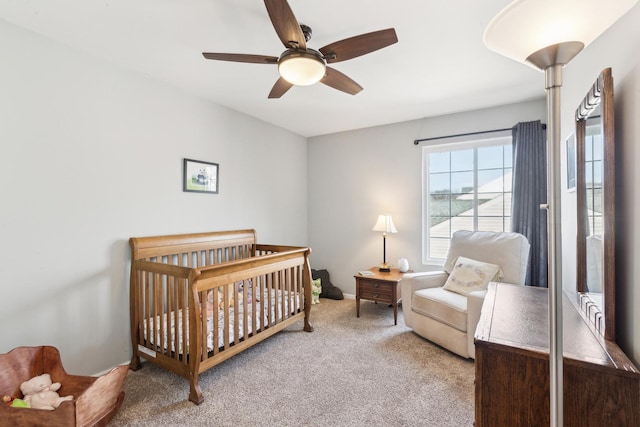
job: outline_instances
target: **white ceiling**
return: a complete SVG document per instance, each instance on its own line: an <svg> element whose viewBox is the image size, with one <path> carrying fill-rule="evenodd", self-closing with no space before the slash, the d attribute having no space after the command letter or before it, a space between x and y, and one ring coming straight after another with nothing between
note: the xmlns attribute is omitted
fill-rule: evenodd
<svg viewBox="0 0 640 427"><path fill-rule="evenodd" d="M284 48L274 30L262 0L0 0L0 18L117 65L137 72L307 137L535 99L544 96L544 79L542 73L491 52L483 46L482 33L489 22L510 0L401 0L288 0L298 21L312 27L313 35L307 46L317 49L329 43L360 34L392 27L396 29L399 42L376 52L332 65L365 88L354 97L321 84L305 87L294 87L280 99L266 99L278 76L277 66L205 60L200 53L206 51L279 56Z"/></svg>

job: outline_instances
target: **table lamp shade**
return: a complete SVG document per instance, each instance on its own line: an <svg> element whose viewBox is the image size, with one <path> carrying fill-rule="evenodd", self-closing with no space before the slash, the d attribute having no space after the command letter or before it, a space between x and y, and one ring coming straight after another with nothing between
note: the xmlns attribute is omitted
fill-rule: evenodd
<svg viewBox="0 0 640 427"><path fill-rule="evenodd" d="M373 231L378 231L386 233L396 233L397 231L393 222L391 215L379 215L377 220L372 230Z"/></svg>

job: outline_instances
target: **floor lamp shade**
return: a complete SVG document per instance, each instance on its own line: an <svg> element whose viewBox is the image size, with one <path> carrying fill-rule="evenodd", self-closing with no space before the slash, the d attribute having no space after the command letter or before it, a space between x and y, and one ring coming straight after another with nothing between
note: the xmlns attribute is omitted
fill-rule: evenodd
<svg viewBox="0 0 640 427"><path fill-rule="evenodd" d="M563 426L563 344L562 321L562 248L560 228L560 201L561 181L559 160L561 156L560 142L561 138L560 121L560 91L562 84L562 68L587 46L636 4L637 0L515 0L498 13L488 25L483 36L485 45L492 51L545 72L545 87L547 95L547 179L548 186L547 201L549 267L549 329L550 345L549 349L550 375L550 423L552 427Z"/></svg>
<svg viewBox="0 0 640 427"><path fill-rule="evenodd" d="M386 233L396 233L397 231L393 222L392 215L384 214L379 216L372 230L384 233L383 234L383 264L379 267L379 271L384 272L389 272L390 268L386 261Z"/></svg>
<svg viewBox="0 0 640 427"><path fill-rule="evenodd" d="M519 62L525 63L540 69L545 69L544 62L551 62L545 65L566 64L581 50L587 46L636 4L638 0L515 0L498 13L487 26L484 33L484 43L489 49ZM555 57L540 60L532 57L535 53L554 45L563 45L565 50L557 52ZM566 45L573 42L577 44L570 48Z"/></svg>

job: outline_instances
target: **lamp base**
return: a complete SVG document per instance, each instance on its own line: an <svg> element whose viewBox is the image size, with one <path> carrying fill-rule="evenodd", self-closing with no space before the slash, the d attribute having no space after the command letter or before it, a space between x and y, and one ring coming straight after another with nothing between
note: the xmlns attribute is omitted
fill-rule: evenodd
<svg viewBox="0 0 640 427"><path fill-rule="evenodd" d="M387 263L385 263L381 265L380 266L378 270L380 271L378 272L390 272L391 270Z"/></svg>

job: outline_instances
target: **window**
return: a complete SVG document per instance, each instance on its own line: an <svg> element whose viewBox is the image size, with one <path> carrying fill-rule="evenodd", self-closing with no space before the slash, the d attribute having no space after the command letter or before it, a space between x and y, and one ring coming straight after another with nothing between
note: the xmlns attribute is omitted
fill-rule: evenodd
<svg viewBox="0 0 640 427"><path fill-rule="evenodd" d="M603 190L603 182L602 178L603 170L603 152L602 133L600 119L601 118L597 117L596 125L587 126L585 140L585 176L588 224L588 235L603 235ZM589 121L591 124L591 117Z"/></svg>
<svg viewBox="0 0 640 427"><path fill-rule="evenodd" d="M512 175L512 148L511 135L486 139L430 146L423 147L423 262L428 263L444 259L448 251L451 235L458 230L510 231Z"/></svg>

